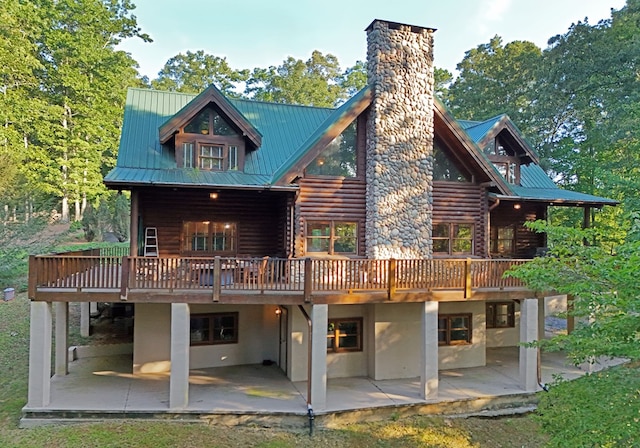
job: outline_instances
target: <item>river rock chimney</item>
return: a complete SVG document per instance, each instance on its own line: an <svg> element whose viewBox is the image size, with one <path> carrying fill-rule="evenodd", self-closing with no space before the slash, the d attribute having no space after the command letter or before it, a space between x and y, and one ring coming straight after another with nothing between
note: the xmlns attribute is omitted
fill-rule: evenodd
<svg viewBox="0 0 640 448"><path fill-rule="evenodd" d="M367 29L367 63L368 81L373 93L373 98L367 123L366 166L367 185L366 198L366 225L367 257L379 259L394 258L429 258L432 253L432 197L434 88L433 65L433 29L378 20L374 20Z"/></svg>

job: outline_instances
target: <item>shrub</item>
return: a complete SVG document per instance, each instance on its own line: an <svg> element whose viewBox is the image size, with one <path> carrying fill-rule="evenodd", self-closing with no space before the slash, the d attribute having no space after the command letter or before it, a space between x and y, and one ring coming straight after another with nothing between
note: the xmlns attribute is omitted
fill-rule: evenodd
<svg viewBox="0 0 640 448"><path fill-rule="evenodd" d="M550 436L549 447L625 447L640 446L640 367L637 363L632 365L616 367L571 381L560 382L553 385L548 393L542 394L536 417L545 432Z"/></svg>

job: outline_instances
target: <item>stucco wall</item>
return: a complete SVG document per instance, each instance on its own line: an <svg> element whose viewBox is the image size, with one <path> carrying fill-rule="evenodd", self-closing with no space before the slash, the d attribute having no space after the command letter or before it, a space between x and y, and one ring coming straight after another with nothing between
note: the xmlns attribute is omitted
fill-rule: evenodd
<svg viewBox="0 0 640 448"><path fill-rule="evenodd" d="M520 341L520 304L515 303L515 328L486 328L486 343L487 347L502 347L517 346Z"/></svg>
<svg viewBox="0 0 640 448"><path fill-rule="evenodd" d="M360 376L367 376L367 364L366 337L367 330L366 326L367 316L366 307L361 305L338 305L334 306L329 306L328 315L329 319L334 318L363 318L363 350L359 352L335 353L331 352L327 353L327 377L330 378Z"/></svg>
<svg viewBox="0 0 640 448"><path fill-rule="evenodd" d="M419 375L420 359L420 337L422 312L420 303L413 303L401 304L395 303L393 304L376 304L372 306L372 326L375 340L369 348L371 359L369 376L377 380L415 377Z"/></svg>
<svg viewBox="0 0 640 448"><path fill-rule="evenodd" d="M439 370L484 366L486 363L486 337L485 314L485 302L477 301L479 302L440 302L439 314L447 314L472 313L472 343L468 345L444 346L439 347Z"/></svg>
<svg viewBox="0 0 640 448"><path fill-rule="evenodd" d="M224 344L192 347L190 351L190 369L200 368L260 363L264 360L277 361L279 345L278 336L278 318L275 312L276 306L233 306L213 305L190 305L191 314L214 312L239 312L239 336L237 344ZM143 373L170 372L170 336L171 306L167 304L137 304L134 331L134 350L133 373Z"/></svg>
<svg viewBox="0 0 640 448"><path fill-rule="evenodd" d="M133 373L157 373L170 371L170 338L171 304L155 304L137 303L135 307L133 359Z"/></svg>

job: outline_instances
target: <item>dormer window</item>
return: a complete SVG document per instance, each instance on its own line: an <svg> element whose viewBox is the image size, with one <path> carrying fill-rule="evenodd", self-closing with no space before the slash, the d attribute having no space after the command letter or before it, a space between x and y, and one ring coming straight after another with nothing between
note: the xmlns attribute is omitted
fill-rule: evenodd
<svg viewBox="0 0 640 448"><path fill-rule="evenodd" d="M188 168L196 168L209 171L217 171L238 170L242 169L245 148L244 141L240 132L216 110L212 107L207 107L186 124L176 136L176 160L179 167Z"/></svg>

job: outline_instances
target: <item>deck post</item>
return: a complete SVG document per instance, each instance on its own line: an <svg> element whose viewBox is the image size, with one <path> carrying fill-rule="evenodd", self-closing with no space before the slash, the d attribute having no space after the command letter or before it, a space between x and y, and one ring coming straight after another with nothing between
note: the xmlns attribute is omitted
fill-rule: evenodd
<svg viewBox="0 0 640 448"><path fill-rule="evenodd" d="M55 375L63 376L68 374L68 342L69 306L68 302L55 302ZM87 317L89 312L88 308L89 302L82 302L87 305Z"/></svg>
<svg viewBox="0 0 640 448"><path fill-rule="evenodd" d="M123 255L121 263L121 280L120 301L127 301L127 291L129 288L130 268L130 264L131 258Z"/></svg>
<svg viewBox="0 0 640 448"><path fill-rule="evenodd" d="M567 334L571 334L575 329L575 325L574 306L574 296L569 294L567 297L567 316L566 320Z"/></svg>
<svg viewBox="0 0 640 448"><path fill-rule="evenodd" d="M219 255L214 258L213 269L213 296L212 298L213 302L218 302L220 299L222 282L221 273L221 259Z"/></svg>
<svg viewBox="0 0 640 448"><path fill-rule="evenodd" d="M421 325L421 337L422 341L421 348L421 364L420 369L421 385L420 390L422 399L432 399L437 398L438 392L438 317L439 303L436 301L423 302Z"/></svg>
<svg viewBox="0 0 640 448"><path fill-rule="evenodd" d="M396 275L397 267L397 260L393 258L389 259L388 282L388 300L392 300L396 293L397 283Z"/></svg>
<svg viewBox="0 0 640 448"><path fill-rule="evenodd" d="M37 280L36 273L37 272L36 257L35 255L30 255L28 262L28 300L34 300L36 295L37 284Z"/></svg>
<svg viewBox="0 0 640 448"><path fill-rule="evenodd" d="M324 304L322 305L313 305L311 315L312 322L311 347L311 371L309 375L309 379L311 383L311 406L317 411L326 409L327 379L327 360L326 360L327 346L328 305Z"/></svg>
<svg viewBox="0 0 640 448"><path fill-rule="evenodd" d="M82 337L90 337L90 302L80 302L80 333Z"/></svg>
<svg viewBox="0 0 640 448"><path fill-rule="evenodd" d="M467 299L471 298L472 292L472 280L471 267L472 259L468 257L465 262L465 268L464 275L465 281L464 288L464 298Z"/></svg>
<svg viewBox="0 0 640 448"><path fill-rule="evenodd" d="M171 303L171 364L169 392L169 405L170 409L183 409L188 406L189 396L189 361L190 339L189 335L190 323L190 312L189 305L185 303Z"/></svg>
<svg viewBox="0 0 640 448"><path fill-rule="evenodd" d="M48 406L50 402L50 383L51 361L52 327L52 310L51 303L47 302L36 302L32 301L30 305L30 339L29 362L28 389L28 400L27 407L32 408L40 408Z"/></svg>
<svg viewBox="0 0 640 448"><path fill-rule="evenodd" d="M538 348L534 347L519 346L519 375L521 388L528 392L533 392L537 390L538 384L537 371L538 373L538 355ZM538 340L538 299L534 298L528 298L521 301L520 334L520 343L524 344L533 342Z"/></svg>
<svg viewBox="0 0 640 448"><path fill-rule="evenodd" d="M312 286L312 259L308 257L304 259L304 302L311 302Z"/></svg>

